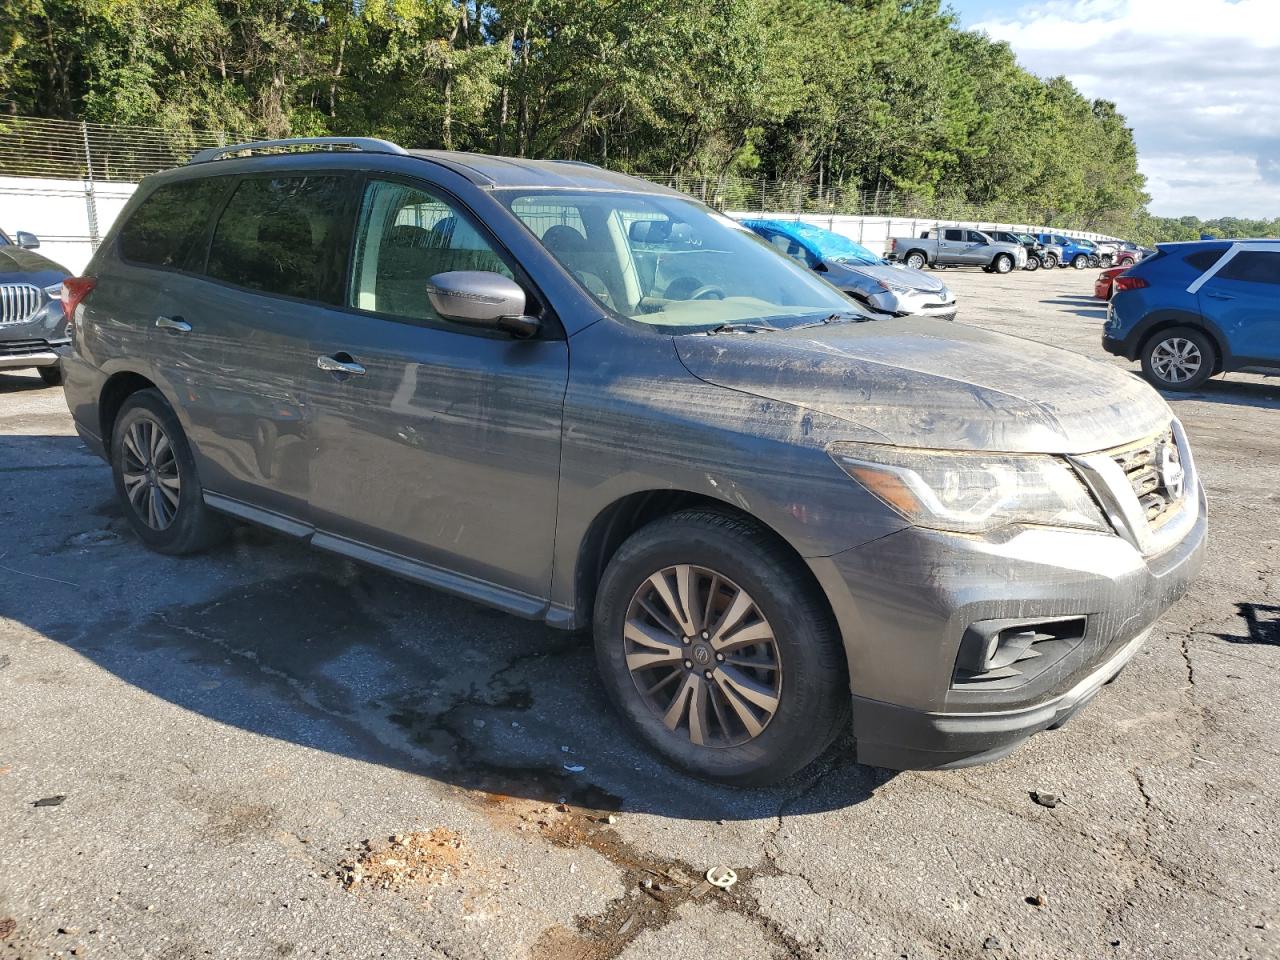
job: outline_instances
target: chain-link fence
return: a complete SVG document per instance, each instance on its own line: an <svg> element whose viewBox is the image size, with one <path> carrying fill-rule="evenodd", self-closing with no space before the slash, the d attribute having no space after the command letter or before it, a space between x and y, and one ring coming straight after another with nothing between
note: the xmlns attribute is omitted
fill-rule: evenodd
<svg viewBox="0 0 1280 960"><path fill-rule="evenodd" d="M0 115L0 227L38 231L56 247L78 248L64 255L72 263L85 261L141 178L187 162L195 151L234 142L230 134L214 131L178 131L142 126L123 126ZM889 190L863 191L837 184L750 178L638 174L653 182L668 185L723 211L830 218L857 217L940 224L996 225L1007 224L1035 228L1034 214L1013 204L980 205L962 201L917 197Z"/></svg>

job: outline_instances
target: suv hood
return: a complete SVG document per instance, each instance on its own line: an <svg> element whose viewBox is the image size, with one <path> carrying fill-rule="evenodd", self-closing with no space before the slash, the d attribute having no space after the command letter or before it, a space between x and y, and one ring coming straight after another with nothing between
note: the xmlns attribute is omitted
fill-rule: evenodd
<svg viewBox="0 0 1280 960"><path fill-rule="evenodd" d="M864 429L864 435L848 439L874 439L867 431L894 445L939 449L1076 454L1101 451L1163 430L1173 415L1161 397L1149 386L1117 367L1064 350L959 324L916 316L856 323L844 322L790 331L676 336L674 345L681 360L694 376L713 384L825 414Z"/></svg>
<svg viewBox="0 0 1280 960"><path fill-rule="evenodd" d="M828 268L827 281L839 284L840 278L847 277L864 278L874 281L884 281L892 284L930 293L942 293L946 286L941 280L924 272L904 266L895 266L887 264L857 264L834 261L824 261Z"/></svg>

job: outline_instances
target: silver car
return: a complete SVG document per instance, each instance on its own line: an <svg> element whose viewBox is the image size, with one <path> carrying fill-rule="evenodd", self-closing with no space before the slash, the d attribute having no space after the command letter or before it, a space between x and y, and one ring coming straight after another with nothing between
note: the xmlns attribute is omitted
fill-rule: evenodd
<svg viewBox="0 0 1280 960"><path fill-rule="evenodd" d="M634 736L696 776L734 784L770 783L807 765L849 729L858 761L897 768L955 767L1003 755L1032 733L1062 724L1121 670L1198 571L1205 546L1206 503L1185 433L1160 394L1120 369L1059 349L925 316L871 316L810 270L774 252L749 230L680 193L589 165L425 151L360 138L220 147L142 183L81 276L64 286L74 343L64 362L66 398L81 438L110 463L116 492L137 539L154 550L178 555L216 546L234 517L338 555L562 630L591 630L601 683Z"/></svg>
<svg viewBox="0 0 1280 960"><path fill-rule="evenodd" d="M891 316L919 315L952 321L957 314L956 298L943 281L921 270L886 261L861 245L835 232L797 221L752 218L742 223L781 252L822 275L829 282L874 313Z"/></svg>

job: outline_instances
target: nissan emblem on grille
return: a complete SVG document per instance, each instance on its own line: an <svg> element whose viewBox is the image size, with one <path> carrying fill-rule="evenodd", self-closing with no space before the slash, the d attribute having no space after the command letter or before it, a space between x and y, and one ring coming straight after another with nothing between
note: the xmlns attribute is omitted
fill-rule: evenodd
<svg viewBox="0 0 1280 960"><path fill-rule="evenodd" d="M1158 466L1162 483L1169 495L1170 499L1175 501L1181 498L1185 472L1180 462L1176 445L1170 440L1166 440L1160 445L1158 457Z"/></svg>

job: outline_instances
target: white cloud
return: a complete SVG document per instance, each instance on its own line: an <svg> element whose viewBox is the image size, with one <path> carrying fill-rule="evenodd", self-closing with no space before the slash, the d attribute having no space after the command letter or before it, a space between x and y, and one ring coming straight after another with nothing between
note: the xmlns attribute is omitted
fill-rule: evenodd
<svg viewBox="0 0 1280 960"><path fill-rule="evenodd" d="M1067 75L1087 97L1114 100L1135 131L1141 170L1148 176L1152 212L1162 215L1280 217L1280 0L1049 0L1029 15L1025 6L1017 20L987 20L974 26L998 40L1008 41L1026 67L1043 76Z"/></svg>

